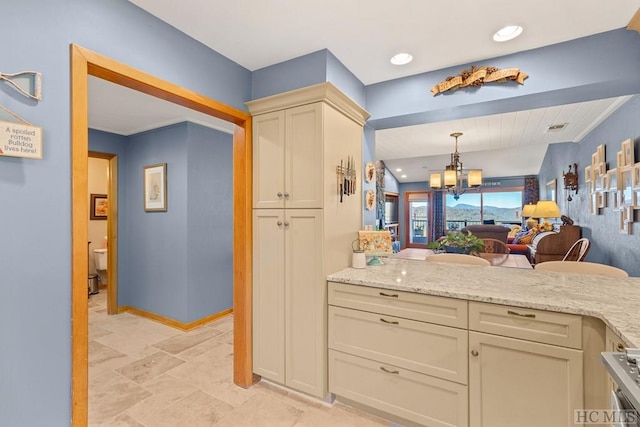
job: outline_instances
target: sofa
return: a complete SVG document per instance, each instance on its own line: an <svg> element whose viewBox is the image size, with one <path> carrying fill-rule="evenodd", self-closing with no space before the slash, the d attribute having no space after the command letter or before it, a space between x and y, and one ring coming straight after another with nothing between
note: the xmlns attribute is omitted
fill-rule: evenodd
<svg viewBox="0 0 640 427"><path fill-rule="evenodd" d="M527 244L514 244L510 242L508 236L511 229L501 225L480 224L476 225L470 225L462 229L463 232L470 232L481 239L488 238L499 240L505 243L510 250L510 254L517 254L529 257L529 250Z"/></svg>

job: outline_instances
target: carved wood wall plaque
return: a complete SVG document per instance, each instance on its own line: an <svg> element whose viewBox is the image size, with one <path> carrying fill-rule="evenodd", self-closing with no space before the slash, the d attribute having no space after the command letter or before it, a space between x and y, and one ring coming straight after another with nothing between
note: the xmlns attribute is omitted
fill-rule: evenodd
<svg viewBox="0 0 640 427"><path fill-rule="evenodd" d="M521 72L519 68L513 68L499 69L495 67L477 67L474 65L469 69L465 69L457 76L448 76L445 81L439 83L430 89L434 96L447 91L471 86L478 87L490 82L501 83L508 81L515 81L520 84L524 84L524 80L528 77L527 73Z"/></svg>

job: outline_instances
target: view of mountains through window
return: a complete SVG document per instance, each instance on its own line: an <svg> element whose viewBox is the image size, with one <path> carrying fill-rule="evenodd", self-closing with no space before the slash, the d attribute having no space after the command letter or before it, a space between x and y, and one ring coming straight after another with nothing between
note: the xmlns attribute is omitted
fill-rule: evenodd
<svg viewBox="0 0 640 427"><path fill-rule="evenodd" d="M522 191L512 191L510 192L500 192L470 193L461 195L458 201L451 195L447 194L446 199L446 219L447 229L451 230L460 229L472 224L481 224L492 220L496 224L521 224Z"/></svg>

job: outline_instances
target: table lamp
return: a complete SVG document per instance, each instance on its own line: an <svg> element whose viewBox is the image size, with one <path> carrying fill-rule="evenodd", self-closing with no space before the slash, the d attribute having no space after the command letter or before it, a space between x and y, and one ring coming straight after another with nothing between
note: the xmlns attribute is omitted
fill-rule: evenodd
<svg viewBox="0 0 640 427"><path fill-rule="evenodd" d="M532 215L532 216L536 218L540 218L541 223L548 222L544 219L553 218L558 218L562 215L557 204L551 200L542 200L537 203Z"/></svg>

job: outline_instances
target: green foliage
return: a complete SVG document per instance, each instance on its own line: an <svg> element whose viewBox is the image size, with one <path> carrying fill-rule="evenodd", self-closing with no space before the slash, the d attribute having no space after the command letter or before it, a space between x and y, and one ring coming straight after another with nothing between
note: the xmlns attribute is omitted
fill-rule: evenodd
<svg viewBox="0 0 640 427"><path fill-rule="evenodd" d="M452 231L447 234L445 238L439 240L428 244L427 247L431 249L443 249L447 246L461 248L467 248L471 254L476 254L484 250L484 241L476 236L469 232L464 233L460 231Z"/></svg>

